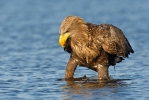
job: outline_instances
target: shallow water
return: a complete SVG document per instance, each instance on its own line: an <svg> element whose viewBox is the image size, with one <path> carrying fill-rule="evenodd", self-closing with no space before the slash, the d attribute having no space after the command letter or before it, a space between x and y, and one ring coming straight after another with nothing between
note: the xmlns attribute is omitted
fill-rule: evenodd
<svg viewBox="0 0 149 100"><path fill-rule="evenodd" d="M92 1L88 0L80 1L76 0L71 2L67 0L63 1L42 0L0 0L0 100L52 100L83 99L87 99L118 100L149 100L149 58L149 45L147 41L149 38L149 28L148 30L149 22L149 16L148 12L149 6L148 7L149 1L147 0L140 1L140 0L133 1L127 0L123 1L119 0L111 1L100 1L96 0ZM111 76L115 79L120 79L120 81L113 82L104 84L102 83L98 83L96 80L97 73L82 67L78 67L75 73L75 77L81 77L85 75L92 80L70 81L63 81L64 76L65 68L70 55L62 50L58 43L59 31L59 27L62 21L67 15L76 15L81 17L85 19L86 21L98 24L103 23L107 23L112 24L121 28L130 42L135 52L134 54L130 55L130 57L122 62L116 65L116 70L111 66L109 70ZM95 79L93 82L92 78Z"/></svg>

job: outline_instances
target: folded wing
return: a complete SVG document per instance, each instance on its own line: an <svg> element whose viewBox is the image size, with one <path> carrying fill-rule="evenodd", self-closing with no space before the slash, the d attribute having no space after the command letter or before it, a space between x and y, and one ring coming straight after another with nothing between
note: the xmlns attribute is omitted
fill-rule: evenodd
<svg viewBox="0 0 149 100"><path fill-rule="evenodd" d="M124 57L128 57L129 54L134 52L126 37L124 35L122 31L118 28L112 25L106 24L102 24L100 25L99 25L96 32L98 32L98 36L96 37L98 41L104 50L110 54L114 54L118 56Z"/></svg>

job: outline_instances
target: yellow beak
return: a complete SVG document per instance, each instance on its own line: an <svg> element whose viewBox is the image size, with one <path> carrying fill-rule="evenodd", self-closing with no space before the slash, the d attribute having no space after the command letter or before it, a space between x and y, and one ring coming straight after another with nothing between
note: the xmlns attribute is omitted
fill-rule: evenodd
<svg viewBox="0 0 149 100"><path fill-rule="evenodd" d="M60 46L64 47L66 41L70 35L69 31L68 33L66 33L62 35L60 35L59 40L59 42Z"/></svg>

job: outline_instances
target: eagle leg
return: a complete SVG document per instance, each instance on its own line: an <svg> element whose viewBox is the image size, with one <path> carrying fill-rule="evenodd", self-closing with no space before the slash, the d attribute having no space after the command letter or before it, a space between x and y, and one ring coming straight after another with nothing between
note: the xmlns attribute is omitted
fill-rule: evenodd
<svg viewBox="0 0 149 100"><path fill-rule="evenodd" d="M109 81L110 79L108 70L109 66L104 66L99 64L97 69L98 73L98 79L101 81Z"/></svg>
<svg viewBox="0 0 149 100"><path fill-rule="evenodd" d="M65 75L65 79L69 79L73 78L75 70L76 70L77 64L75 60L71 58L70 58L66 68Z"/></svg>

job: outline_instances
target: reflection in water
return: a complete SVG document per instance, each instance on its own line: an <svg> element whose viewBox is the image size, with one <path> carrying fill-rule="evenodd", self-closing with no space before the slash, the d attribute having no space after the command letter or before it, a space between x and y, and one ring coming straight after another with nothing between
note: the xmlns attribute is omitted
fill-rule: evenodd
<svg viewBox="0 0 149 100"><path fill-rule="evenodd" d="M64 100L67 99L73 99L77 98L84 99L93 98L91 99L99 98L103 98L107 97L108 99L108 96L112 94L117 92L118 87L128 87L126 86L130 85L123 81L126 80L124 81L128 80L132 80L130 79L112 79L111 81L107 82L101 82L96 79L98 78L92 78L94 77L90 78L85 77L83 78L78 78L70 80L67 80L65 85L62 86L61 89L66 92L64 93L63 94L63 98ZM112 98L115 99L117 98Z"/></svg>

